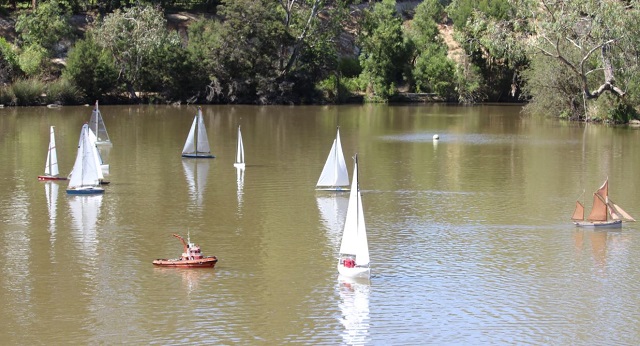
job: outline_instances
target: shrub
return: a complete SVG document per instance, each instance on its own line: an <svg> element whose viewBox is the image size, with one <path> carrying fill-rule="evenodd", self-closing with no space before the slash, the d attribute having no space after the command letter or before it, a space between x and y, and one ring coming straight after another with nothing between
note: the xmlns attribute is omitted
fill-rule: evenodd
<svg viewBox="0 0 640 346"><path fill-rule="evenodd" d="M42 47L36 44L27 47L18 57L18 62L21 70L28 76L34 76L38 74L41 70L44 64L45 60L47 56L46 50Z"/></svg>
<svg viewBox="0 0 640 346"><path fill-rule="evenodd" d="M75 104L79 103L82 99L82 95L80 91L66 78L60 78L46 85L46 95L45 100L48 104L52 103L67 104Z"/></svg>
<svg viewBox="0 0 640 346"><path fill-rule="evenodd" d="M89 100L93 100L102 98L104 94L116 88L118 76L113 58L94 41L90 34L85 39L79 40L69 54L67 61L67 66L63 74L63 78L67 79L76 87L78 92L86 96Z"/></svg>
<svg viewBox="0 0 640 346"><path fill-rule="evenodd" d="M345 57L340 59L339 64L339 70L343 77L354 77L358 76L362 72L362 68L358 59L359 58L355 58Z"/></svg>
<svg viewBox="0 0 640 346"><path fill-rule="evenodd" d="M14 82L10 87L11 91L15 96L15 104L21 106L38 105L42 104L42 96L45 90L45 86L43 82L33 78L29 79L21 79Z"/></svg>
<svg viewBox="0 0 640 346"><path fill-rule="evenodd" d="M12 89L8 86L2 86L4 87L0 87L0 104L5 105L15 105L16 103L16 99Z"/></svg>

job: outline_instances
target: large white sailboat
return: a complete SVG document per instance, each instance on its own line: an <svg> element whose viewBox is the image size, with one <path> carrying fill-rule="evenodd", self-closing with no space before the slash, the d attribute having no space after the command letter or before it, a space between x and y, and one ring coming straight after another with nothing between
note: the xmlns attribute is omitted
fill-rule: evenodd
<svg viewBox="0 0 640 346"><path fill-rule="evenodd" d="M242 169L246 168L245 167L245 158L244 149L241 131L240 125L238 126L237 137L236 159L234 165L234 167Z"/></svg>
<svg viewBox="0 0 640 346"><path fill-rule="evenodd" d="M66 177L62 176L59 176L59 171L57 153L56 144L55 139L54 126L50 126L50 138L45 166L44 175L37 176L39 180L66 180Z"/></svg>
<svg viewBox="0 0 640 346"><path fill-rule="evenodd" d="M333 142L331 149L326 161L319 179L316 185L316 190L335 191L348 191L349 180L348 173L344 157L340 139L339 127L338 126L336 137Z"/></svg>
<svg viewBox="0 0 640 346"><path fill-rule="evenodd" d="M351 188L346 218L344 226L342 239L340 247L337 267L340 274L345 277L358 278L370 278L370 261L367 236L361 197L358 181L358 160L356 154Z"/></svg>
<svg viewBox="0 0 640 346"><path fill-rule="evenodd" d="M203 119L201 107L198 107L198 111L194 119L182 152L182 157L189 158L216 158L211 153L207 134Z"/></svg>
<svg viewBox="0 0 640 346"><path fill-rule="evenodd" d="M70 175L69 184L67 190L67 194L100 194L104 193L104 189L99 185L104 178L101 170L96 146L92 142L90 138L90 130L87 124L84 124L81 131L77 154L73 169Z"/></svg>

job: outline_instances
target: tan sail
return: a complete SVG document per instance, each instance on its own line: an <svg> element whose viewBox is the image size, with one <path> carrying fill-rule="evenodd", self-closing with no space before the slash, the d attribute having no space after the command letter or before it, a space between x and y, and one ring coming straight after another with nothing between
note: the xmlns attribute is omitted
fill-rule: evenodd
<svg viewBox="0 0 640 346"><path fill-rule="evenodd" d="M626 221L635 221L635 219L629 215L629 214L616 204L613 201L609 200L608 205L610 214L612 218L612 219L616 220L620 219Z"/></svg>
<svg viewBox="0 0 640 346"><path fill-rule="evenodd" d="M588 221L607 221L607 206L604 200L606 196L603 198L600 194L602 187L594 194L594 198L592 210L587 218ZM606 192L606 186L605 190ZM606 181L605 184L606 185Z"/></svg>
<svg viewBox="0 0 640 346"><path fill-rule="evenodd" d="M574 212L572 216L572 220L576 221L580 221L584 220L584 208L583 204L579 201L576 201L576 206Z"/></svg>
<svg viewBox="0 0 640 346"><path fill-rule="evenodd" d="M595 193L595 194L599 195L606 204L608 201L608 177L603 184Z"/></svg>

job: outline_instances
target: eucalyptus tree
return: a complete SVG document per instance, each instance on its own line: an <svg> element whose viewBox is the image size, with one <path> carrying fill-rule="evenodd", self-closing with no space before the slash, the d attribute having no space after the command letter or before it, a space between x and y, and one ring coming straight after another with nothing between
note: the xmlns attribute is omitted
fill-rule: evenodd
<svg viewBox="0 0 640 346"><path fill-rule="evenodd" d="M639 41L637 24L640 13L637 1L579 1L575 0L565 1L524 1L518 9L519 18L527 22L532 32L528 44L534 53L549 57L577 78L577 85L584 100L585 108L589 107L588 101L597 99L605 93L608 93L620 101L624 99L630 86L637 85L638 61L638 45ZM582 114L587 114L587 109L584 109Z"/></svg>
<svg viewBox="0 0 640 346"><path fill-rule="evenodd" d="M65 2L55 0L51 0L41 4L36 8L30 11L25 12L19 15L15 27L23 46L39 45L51 52L54 47L54 45L63 39L72 37L72 29L70 23L71 13Z"/></svg>
<svg viewBox="0 0 640 346"><path fill-rule="evenodd" d="M168 65L167 53L182 46L180 40L176 33L168 31L163 12L160 8L146 5L139 5L124 9L118 9L108 15L95 27L94 37L97 43L109 51L112 56L119 74L120 81L124 83L132 99L138 99L137 90L153 85L169 72L164 68Z"/></svg>
<svg viewBox="0 0 640 346"><path fill-rule="evenodd" d="M308 0L304 1L236 0L218 7L219 20L202 21L190 26L188 50L205 67L211 81L207 88L206 99L211 102L254 103L276 103L303 102L313 96L315 83L336 64L336 38L340 29L336 24L342 18L340 10L345 6L335 1Z"/></svg>
<svg viewBox="0 0 640 346"><path fill-rule="evenodd" d="M456 30L455 36L465 53L461 63L468 70L478 72L474 78L469 78L467 71L463 77L459 79L461 84L477 84L477 88L470 85L460 85L459 90L475 89L475 96L461 96L474 102L487 100L496 101L515 100L520 94L520 73L528 64L527 56L519 38L516 34L519 23L513 20L516 10L517 3L506 0L485 1L463 0L454 0L447 8L448 14L453 18Z"/></svg>
<svg viewBox="0 0 640 346"><path fill-rule="evenodd" d="M361 26L361 31L358 37L358 43L361 48L360 60L363 70L361 75L367 86L367 93L370 100L386 101L397 92L396 85L397 81L401 79L401 74L405 64L406 47L402 27L402 20L396 10L396 0L383 0L365 11Z"/></svg>
<svg viewBox="0 0 640 346"><path fill-rule="evenodd" d="M439 33L438 22L442 17L444 9L438 0L428 0L419 4L416 8L413 20L407 32L411 43L412 53L411 61L412 69L411 75L417 92L431 92L436 93L444 99L452 98L455 93L454 87L455 63L447 57L447 47Z"/></svg>

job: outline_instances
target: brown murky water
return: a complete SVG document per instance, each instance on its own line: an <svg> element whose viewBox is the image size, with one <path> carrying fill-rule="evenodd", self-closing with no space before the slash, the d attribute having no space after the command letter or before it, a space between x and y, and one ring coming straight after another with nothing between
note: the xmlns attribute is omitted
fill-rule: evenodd
<svg viewBox="0 0 640 346"><path fill-rule="evenodd" d="M111 167L104 196L68 197L65 182L43 183L35 178L43 172L50 125L55 125L60 169L66 175L72 167L81 125L89 120L90 107L0 109L0 313L4 318L0 328L2 344L284 344L507 344L640 345L640 269L639 224L629 223L617 231L576 230L569 220L575 201L585 189L587 209L591 193L609 176L611 197L632 215L640 218L640 130L622 127L588 126L520 116L518 106L483 106L475 107L366 105L294 107L206 106L203 111L215 160L183 160L180 154L195 112L195 107L109 106L100 107L114 146L101 149ZM345 282L338 279L335 264L348 195L316 192L314 188L339 124L350 173L353 167L350 157L357 152L374 277L368 282ZM187 235L220 260L214 270L157 269L150 262L157 257L177 257L183 249L172 233ZM237 125L242 125L247 167L242 176L233 168Z"/></svg>

